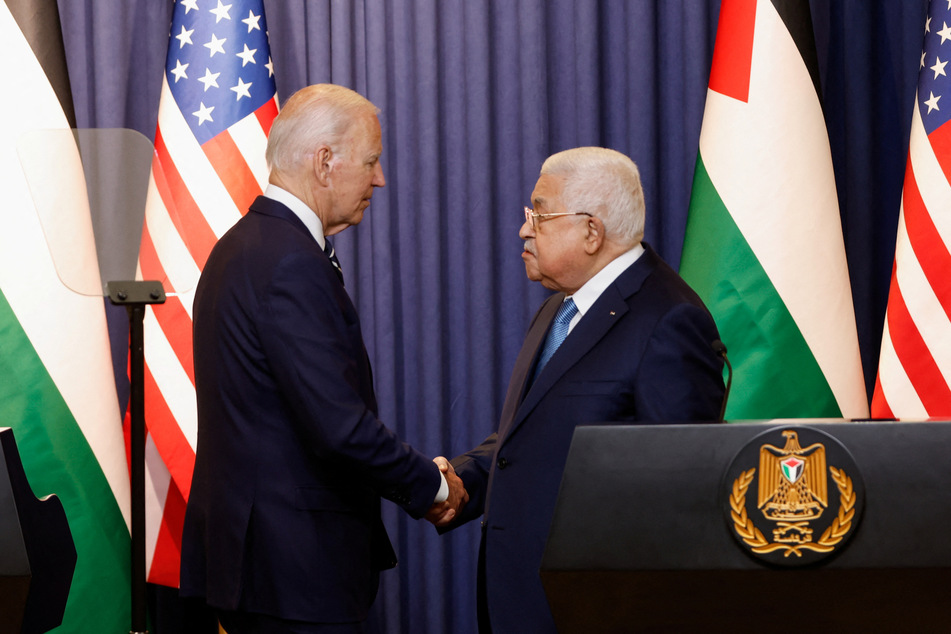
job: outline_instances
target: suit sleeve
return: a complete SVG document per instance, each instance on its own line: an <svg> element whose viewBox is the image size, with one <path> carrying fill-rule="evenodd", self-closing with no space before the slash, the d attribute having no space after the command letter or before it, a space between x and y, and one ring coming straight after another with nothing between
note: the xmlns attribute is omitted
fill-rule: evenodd
<svg viewBox="0 0 951 634"><path fill-rule="evenodd" d="M413 517L422 517L431 505L442 480L433 462L405 443L379 420L367 401L373 399L369 367L356 313L330 269L317 261L318 254L298 253L290 255L277 267L260 304L257 326L262 347L282 395L291 410L298 434L321 460L348 470L378 491L380 495L399 504Z"/></svg>
<svg viewBox="0 0 951 634"><path fill-rule="evenodd" d="M722 372L722 361L712 350L711 344L718 336L714 322L706 310L693 304L679 304L659 320L650 336L635 382L635 403L638 419L653 422L689 422L712 421L717 419L724 391Z"/></svg>
<svg viewBox="0 0 951 634"><path fill-rule="evenodd" d="M491 466L496 454L497 433L493 433L488 437L477 447L453 459L451 463L456 473L462 480L469 495L469 500L459 516L450 527L454 528L483 515Z"/></svg>

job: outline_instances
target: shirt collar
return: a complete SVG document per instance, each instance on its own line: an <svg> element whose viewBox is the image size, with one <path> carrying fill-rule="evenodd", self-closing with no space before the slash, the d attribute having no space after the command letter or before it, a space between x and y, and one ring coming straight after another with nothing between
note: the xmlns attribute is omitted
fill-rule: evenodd
<svg viewBox="0 0 951 634"><path fill-rule="evenodd" d="M635 247L617 257L604 267L571 296L577 306L579 319L597 300L604 291L609 286L632 264L643 254L645 250L642 244L638 243Z"/></svg>
<svg viewBox="0 0 951 634"><path fill-rule="evenodd" d="M273 184L268 184L266 189L263 194L266 197L281 203L290 209L302 222L318 243L322 250L325 246L325 240L321 221L317 214L312 210L301 200L289 192Z"/></svg>

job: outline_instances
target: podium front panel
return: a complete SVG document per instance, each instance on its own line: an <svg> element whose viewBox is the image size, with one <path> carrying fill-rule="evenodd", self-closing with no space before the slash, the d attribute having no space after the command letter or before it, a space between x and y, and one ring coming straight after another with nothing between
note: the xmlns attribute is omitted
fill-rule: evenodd
<svg viewBox="0 0 951 634"><path fill-rule="evenodd" d="M856 423L797 420L723 425L597 425L577 428L571 447L540 573L560 631L632 631L727 625L739 631L791 630L804 627L915 626L946 626L951 613L951 539L947 538L951 522L951 423ZM757 559L738 541L724 504L725 473L737 454L767 429L805 426L829 434L849 451L864 483L864 508L847 543L830 556L807 567L775 566Z"/></svg>

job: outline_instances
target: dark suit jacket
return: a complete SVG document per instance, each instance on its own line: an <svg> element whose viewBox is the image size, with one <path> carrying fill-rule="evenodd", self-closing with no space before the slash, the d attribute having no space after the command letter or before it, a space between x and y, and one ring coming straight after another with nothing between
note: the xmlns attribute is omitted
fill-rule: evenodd
<svg viewBox="0 0 951 634"><path fill-rule="evenodd" d="M213 248L196 290L193 315L195 376L198 404L198 445L194 476L185 516L182 548L181 595L205 597L209 605L222 609L258 612L288 619L317 622L350 622L364 619L376 593L379 570L395 566L396 559L381 520L380 495L394 501L417 519L426 513L441 483L434 463L405 444L378 420L370 369L357 313L323 250L297 217L281 203L259 196L246 214Z"/></svg>
<svg viewBox="0 0 951 634"><path fill-rule="evenodd" d="M574 426L587 423L653 423L715 421L723 395L722 362L710 346L719 337L712 317L689 286L645 243L646 252L610 285L574 328L531 386L535 362L564 293L553 295L541 307L532 322L512 374L498 430L479 447L452 461L470 496L459 522L484 516L480 582L484 588L492 630L495 634L555 632L555 628L538 572Z"/></svg>

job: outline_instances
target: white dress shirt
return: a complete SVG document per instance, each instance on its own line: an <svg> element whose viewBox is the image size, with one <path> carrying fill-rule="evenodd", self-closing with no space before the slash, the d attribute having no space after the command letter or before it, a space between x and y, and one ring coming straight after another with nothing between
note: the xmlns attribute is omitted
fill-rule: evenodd
<svg viewBox="0 0 951 634"><path fill-rule="evenodd" d="M586 312L590 309L600 296L616 279L622 273L646 251L640 242L635 247L617 257L597 273L572 295L565 298L571 297L574 301L578 311L569 324L569 334Z"/></svg>

